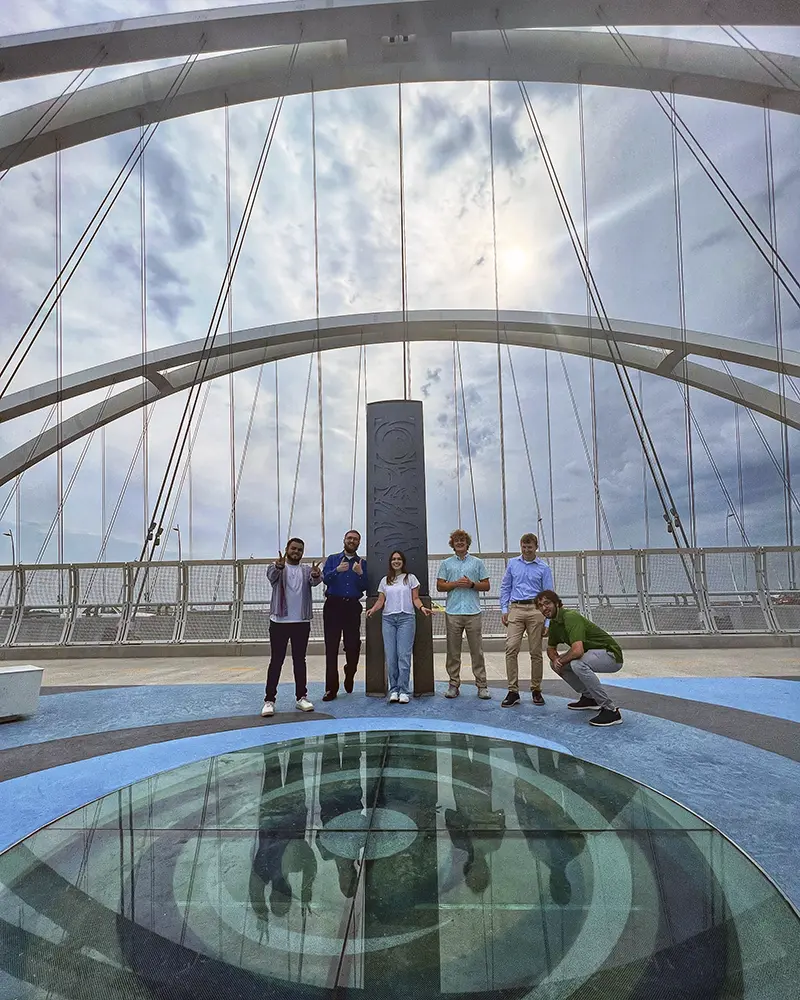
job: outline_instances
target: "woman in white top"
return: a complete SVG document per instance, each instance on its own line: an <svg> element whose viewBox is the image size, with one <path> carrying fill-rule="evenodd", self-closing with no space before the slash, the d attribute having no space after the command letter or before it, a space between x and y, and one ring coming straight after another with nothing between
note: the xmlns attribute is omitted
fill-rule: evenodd
<svg viewBox="0 0 800 1000"><path fill-rule="evenodd" d="M407 704L409 700L411 658L416 628L415 607L428 617L433 612L424 606L419 596L419 580L407 570L404 552L397 550L390 554L388 573L379 584L377 601L367 613L368 617L383 610L382 629L384 649L388 675L389 701Z"/></svg>

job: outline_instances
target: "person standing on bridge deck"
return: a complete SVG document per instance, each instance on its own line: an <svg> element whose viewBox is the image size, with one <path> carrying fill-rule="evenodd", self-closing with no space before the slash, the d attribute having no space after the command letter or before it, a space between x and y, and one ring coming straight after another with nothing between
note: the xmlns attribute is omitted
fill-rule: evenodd
<svg viewBox="0 0 800 1000"><path fill-rule="evenodd" d="M508 684L508 693L502 703L502 707L509 707L520 704L518 658L523 635L527 632L531 664L531 688L533 704L540 706L545 704L541 689L543 670L542 637L547 634L545 618L534 603L539 592L553 588L553 579L551 569L544 561L537 557L538 539L534 533L525 533L520 540L521 555L509 561L500 586L500 605L503 625L507 627L507 636L505 648L505 661Z"/></svg>
<svg viewBox="0 0 800 1000"><path fill-rule="evenodd" d="M292 537L287 543L285 556L279 552L277 561L267 569L267 576L272 587L269 631L271 655L267 673L264 705L261 712L262 717L271 717L274 713L281 670L291 640L295 687L296 706L300 711L311 712L314 707L307 697L307 668L306 655L310 634L312 614L312 588L321 584L322 574L317 561L310 566L301 563L304 550L304 540Z"/></svg>
<svg viewBox="0 0 800 1000"><path fill-rule="evenodd" d="M460 527L451 533L449 543L455 554L441 562L438 573L437 591L447 594L446 609L446 646L447 650L446 667L449 679L449 685L445 697L456 698L460 692L462 635L466 632L478 697L487 700L492 697L488 689L482 642L482 612L479 593L490 590L490 580L483 561L468 553L472 537Z"/></svg>
<svg viewBox="0 0 800 1000"><path fill-rule="evenodd" d="M536 606L549 621L547 654L553 670L580 695L579 699L568 704L569 709L578 711L599 709L599 713L588 721L595 726L610 726L622 723L622 717L614 701L600 683L596 673L618 672L623 664L622 649L613 637L575 610L564 608L561 600L551 588L537 595ZM570 647L566 652L558 653L559 643Z"/></svg>
<svg viewBox="0 0 800 1000"><path fill-rule="evenodd" d="M357 553L362 537L356 529L350 529L344 536L343 551L329 556L326 560L322 574L326 592L323 614L326 666L325 694L322 701L329 702L337 697L339 685L338 656L341 642L345 651L344 685L346 693L352 693L361 647L361 599L367 588L367 563Z"/></svg>

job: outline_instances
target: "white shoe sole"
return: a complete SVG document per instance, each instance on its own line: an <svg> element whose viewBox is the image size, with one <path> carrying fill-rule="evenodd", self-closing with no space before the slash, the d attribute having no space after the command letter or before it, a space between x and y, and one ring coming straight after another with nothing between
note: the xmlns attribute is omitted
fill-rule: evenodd
<svg viewBox="0 0 800 1000"><path fill-rule="evenodd" d="M592 722L591 719L589 724L597 727L604 728L616 725L622 724L623 720L621 718L609 722L603 723Z"/></svg>

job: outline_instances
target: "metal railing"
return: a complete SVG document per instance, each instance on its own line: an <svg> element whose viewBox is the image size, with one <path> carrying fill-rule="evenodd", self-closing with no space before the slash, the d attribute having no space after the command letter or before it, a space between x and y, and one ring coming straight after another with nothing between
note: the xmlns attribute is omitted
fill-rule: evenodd
<svg viewBox="0 0 800 1000"><path fill-rule="evenodd" d="M266 573L270 560L250 559L235 561L0 566L0 646L13 647L179 644L183 645L268 642L270 587ZM553 570L556 588L566 605L575 607L615 635L785 633L800 633L800 548L764 547L760 548L661 549L541 553ZM483 596L485 636L503 635L498 598L500 581L511 553L482 554L491 580L491 590ZM322 587L316 591L312 638L322 638ZM429 574L435 602L435 580L441 555L429 559ZM434 636L444 635L443 616L434 616Z"/></svg>

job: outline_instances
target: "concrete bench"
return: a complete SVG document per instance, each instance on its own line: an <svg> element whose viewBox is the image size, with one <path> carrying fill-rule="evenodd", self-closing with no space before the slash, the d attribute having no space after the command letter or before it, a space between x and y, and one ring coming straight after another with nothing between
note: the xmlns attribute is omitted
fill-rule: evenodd
<svg viewBox="0 0 800 1000"><path fill-rule="evenodd" d="M0 667L0 722L33 715L37 710L43 674L43 668L27 665Z"/></svg>

